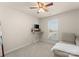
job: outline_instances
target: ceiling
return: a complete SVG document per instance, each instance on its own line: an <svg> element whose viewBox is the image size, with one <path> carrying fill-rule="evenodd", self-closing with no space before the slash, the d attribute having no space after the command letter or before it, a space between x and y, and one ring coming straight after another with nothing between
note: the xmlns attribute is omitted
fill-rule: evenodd
<svg viewBox="0 0 79 59"><path fill-rule="evenodd" d="M32 10L28 8L36 4L34 3L36 2L13 2L15 3L11 2L13 3L9 2L4 2L2 3L1 1L0 6L5 6L16 9L22 12L27 13L36 17L41 18L50 16L58 14L64 12L72 10L77 9L79 8L79 2L53 2L54 5L48 8L49 11L47 12L42 12L38 14L36 9Z"/></svg>

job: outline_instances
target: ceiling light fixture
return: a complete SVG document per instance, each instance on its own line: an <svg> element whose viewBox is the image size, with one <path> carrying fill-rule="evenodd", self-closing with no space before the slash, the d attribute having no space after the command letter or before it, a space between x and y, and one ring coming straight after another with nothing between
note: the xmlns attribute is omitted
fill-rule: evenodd
<svg viewBox="0 0 79 59"><path fill-rule="evenodd" d="M43 12L47 12L48 11L48 7L53 6L53 2L47 4L42 2L36 2L38 3L34 6L29 8L32 9L37 9L39 11L37 13Z"/></svg>
<svg viewBox="0 0 79 59"><path fill-rule="evenodd" d="M39 12L45 12L42 7L41 9L40 7Z"/></svg>

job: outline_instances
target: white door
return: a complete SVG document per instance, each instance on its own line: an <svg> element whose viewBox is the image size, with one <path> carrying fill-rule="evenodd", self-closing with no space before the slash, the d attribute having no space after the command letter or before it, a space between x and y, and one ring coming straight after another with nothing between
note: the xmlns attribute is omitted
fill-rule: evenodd
<svg viewBox="0 0 79 59"><path fill-rule="evenodd" d="M1 38L0 40L0 56L2 56L2 52L1 43Z"/></svg>
<svg viewBox="0 0 79 59"><path fill-rule="evenodd" d="M2 40L0 36L0 57L1 55L2 57L2 49L1 44L2 46ZM0 35L1 37L2 35L1 24L0 25Z"/></svg>
<svg viewBox="0 0 79 59"><path fill-rule="evenodd" d="M2 56L2 50L1 46L2 42L2 39L0 37L0 56ZM1 29L1 25L0 28L0 36L2 35L1 32L2 34Z"/></svg>

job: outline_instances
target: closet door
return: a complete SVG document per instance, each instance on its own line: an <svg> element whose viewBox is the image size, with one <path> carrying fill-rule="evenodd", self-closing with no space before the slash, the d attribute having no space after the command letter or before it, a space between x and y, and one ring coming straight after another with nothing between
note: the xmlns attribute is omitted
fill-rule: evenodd
<svg viewBox="0 0 79 59"><path fill-rule="evenodd" d="M2 51L1 42L1 38L0 40L0 58L2 55Z"/></svg>

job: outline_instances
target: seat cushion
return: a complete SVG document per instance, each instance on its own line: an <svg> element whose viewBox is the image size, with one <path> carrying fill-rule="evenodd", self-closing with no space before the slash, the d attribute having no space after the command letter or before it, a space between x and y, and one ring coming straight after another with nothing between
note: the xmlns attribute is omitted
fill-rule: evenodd
<svg viewBox="0 0 79 59"><path fill-rule="evenodd" d="M62 36L61 41L68 43L75 44L75 38L76 40L75 35L74 33L62 33Z"/></svg>
<svg viewBox="0 0 79 59"><path fill-rule="evenodd" d="M53 51L56 50L62 51L66 53L71 54L75 56L79 56L79 46L77 46L75 45L62 42L60 42L56 44L52 49Z"/></svg>

